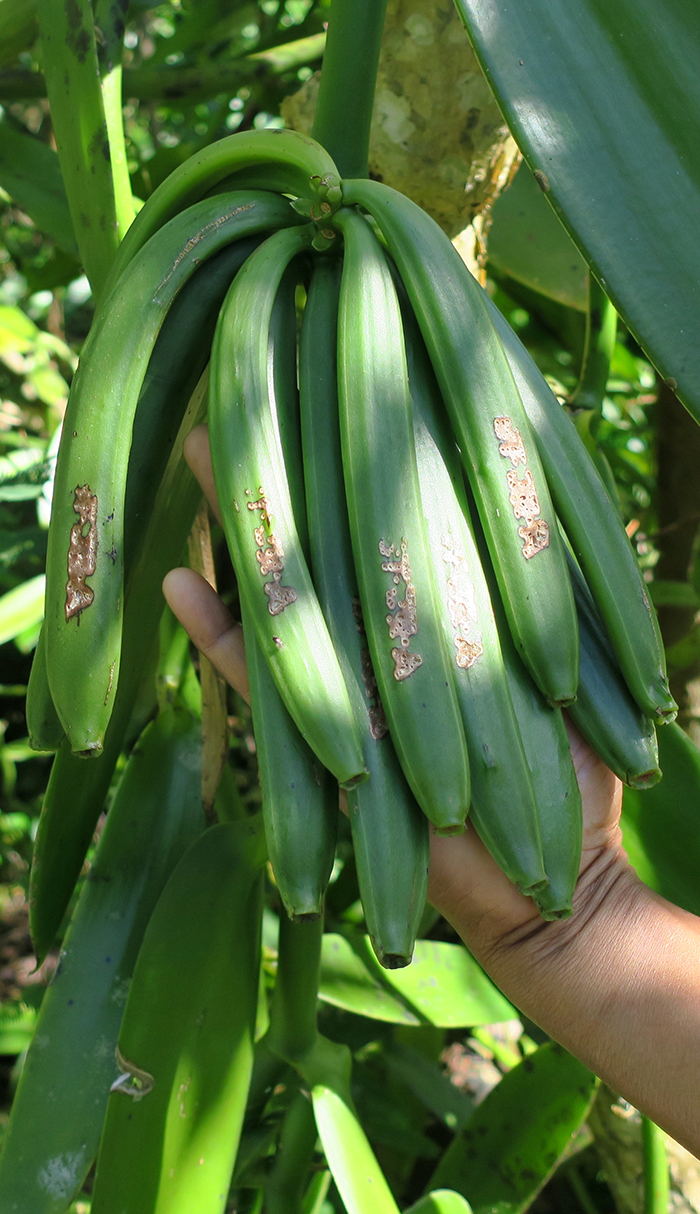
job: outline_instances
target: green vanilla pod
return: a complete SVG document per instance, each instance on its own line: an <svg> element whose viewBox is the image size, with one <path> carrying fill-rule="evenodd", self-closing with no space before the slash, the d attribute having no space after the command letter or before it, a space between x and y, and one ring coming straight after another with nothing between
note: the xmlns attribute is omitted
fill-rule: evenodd
<svg viewBox="0 0 700 1214"><path fill-rule="evenodd" d="M557 511L592 593L630 691L643 712L660 723L674 719L678 708L669 691L663 645L656 616L631 544L618 513L597 470L575 428L529 354L495 306L485 297L493 321L504 346L535 437Z"/></svg>
<svg viewBox="0 0 700 1214"><path fill-rule="evenodd" d="M27 691L26 706L26 717L30 746L39 751L57 751L65 735L51 696L46 665L46 637L43 625L34 654Z"/></svg>
<svg viewBox="0 0 700 1214"><path fill-rule="evenodd" d="M124 1012L92 1197L92 1214L194 1214L223 1214L246 1106L251 1074L260 967L260 937L263 903L264 840L259 818L213 826L191 847L174 870L151 917L137 961Z"/></svg>
<svg viewBox="0 0 700 1214"><path fill-rule="evenodd" d="M326 203L332 211L334 198L339 197L337 168L327 152L311 137L292 130L266 129L241 132L227 136L198 151L171 173L152 194L136 217L117 253L107 287L111 289L125 267L155 232L180 212L198 201L233 173L250 173L252 181L256 172L262 171L265 188L281 194L291 194ZM273 171L268 179L264 175L268 169ZM319 218L326 214L319 211Z"/></svg>
<svg viewBox="0 0 700 1214"><path fill-rule="evenodd" d="M365 207L379 226L397 266L419 324L448 412L485 532L510 627L518 650L547 699L560 706L572 702L577 691L579 654L576 613L562 545L542 465L509 364L478 285L446 235L432 219L409 199L379 182L355 180L342 183L344 202Z"/></svg>
<svg viewBox="0 0 700 1214"><path fill-rule="evenodd" d="M643 714L629 692L602 621L582 572L574 558L569 554L570 570L579 619L579 629L581 648L581 669L577 701L567 710L578 729L611 770L626 784L641 789L652 787L661 777L659 766L656 728L652 720Z"/></svg>
<svg viewBox="0 0 700 1214"><path fill-rule="evenodd" d="M110 1085L115 1076L114 1052L127 993L141 942L152 912L173 868L205 827L199 794L201 741L200 725L184 710L168 709L148 726L129 758L61 949L58 968L41 1004L36 1030L22 1072L4 1137L0 1168L0 1208L6 1214L62 1214L78 1192L97 1153Z"/></svg>
<svg viewBox="0 0 700 1214"><path fill-rule="evenodd" d="M489 588L473 533L459 459L430 363L414 318L404 310L409 376L413 403L414 433L422 504L437 583L441 590L443 623L453 662L453 675L467 743L472 784L471 813L493 857L512 882L524 893L532 893L546 882L538 809L511 692Z"/></svg>
<svg viewBox="0 0 700 1214"><path fill-rule="evenodd" d="M337 397L337 325L341 264L337 257L316 258L300 334L299 373L304 468L313 578L346 681L357 720L361 723L364 759L370 778L348 793L348 806L360 891L368 932L378 959L388 969L409 964L427 895L428 853L428 824L407 784L394 750L379 697L361 617L344 491Z"/></svg>
<svg viewBox="0 0 700 1214"><path fill-rule="evenodd" d="M150 678L152 654L163 609L161 585L164 575L179 562L201 499L201 490L183 459L183 443L190 430L205 419L207 379L205 374L192 397L169 459L144 536L143 546L127 585L124 618L124 643L120 683L116 695L115 709L106 733L104 751L98 763L88 763L72 753L66 740L62 743L54 761L39 820L30 876L29 911L31 935L38 960L42 960L53 943L74 889L106 797L144 676Z"/></svg>
<svg viewBox="0 0 700 1214"><path fill-rule="evenodd" d="M209 360L211 345L221 304L235 275L260 242L260 235L233 241L200 266L174 299L160 330L147 367L135 415L126 486L124 532L125 553L124 576L127 581L147 526L155 497L189 400Z"/></svg>
<svg viewBox="0 0 700 1214"><path fill-rule="evenodd" d="M268 667L261 655L253 627L243 609L243 619L250 698L262 796L262 811L269 857L283 904L290 918L301 922L322 915L326 888L334 863L338 813L338 795L336 782L315 756L302 737L283 703Z"/></svg>
<svg viewBox="0 0 700 1214"><path fill-rule="evenodd" d="M581 797L561 710L549 706L517 654L506 626L494 579L493 600L500 631L511 696L530 772L542 842L542 851L547 884L533 891L533 899L544 920L567 918L572 912L572 901L580 870L583 826ZM482 828L480 816L473 814L478 830Z"/></svg>
<svg viewBox="0 0 700 1214"><path fill-rule="evenodd" d="M177 293L201 263L231 241L287 223L290 212L285 201L273 195L253 192L220 196L176 217L136 256L98 312L84 348L70 396L57 464L47 559L46 638L49 685L59 717L75 753L100 755L119 677L124 590L123 585L125 493L134 418L149 359L168 310Z"/></svg>
<svg viewBox="0 0 700 1214"><path fill-rule="evenodd" d="M339 665L310 576L294 514L276 410L274 377L269 375L269 342L270 320L278 287L289 263L309 246L314 229L285 229L264 242L239 273L222 307L212 350L209 422L213 469L226 536L246 613L287 710L311 749L342 785L351 785L365 776L359 732Z"/></svg>
<svg viewBox="0 0 700 1214"><path fill-rule="evenodd" d="M336 782L310 750L286 709L259 648L252 626L242 609L252 713L262 796L262 807L269 858L286 912L294 921L316 918L322 914L326 889L334 862L338 815L338 794ZM273 373L276 416L294 514L303 551L308 555L305 516L297 376L297 326L295 297L300 268L293 261L283 276L272 309L267 351Z"/></svg>
<svg viewBox="0 0 700 1214"><path fill-rule="evenodd" d="M187 404L206 365L219 309L231 279L259 242L256 238L238 241L223 249L193 276L176 298L158 335L141 391L134 424L127 477L124 528L124 575L127 582L146 530L151 509ZM32 666L27 696L27 723L31 746L41 750L56 750L65 736L50 693L45 654L45 636L43 629Z"/></svg>
<svg viewBox="0 0 700 1214"><path fill-rule="evenodd" d="M405 775L417 801L440 834L462 831L470 802L469 766L466 747L440 615L441 606L435 585L421 505L413 439L412 414L399 301L381 245L358 212L343 209L335 218L345 240L338 323L338 385L342 455L350 529L364 622L376 680L393 741Z"/></svg>

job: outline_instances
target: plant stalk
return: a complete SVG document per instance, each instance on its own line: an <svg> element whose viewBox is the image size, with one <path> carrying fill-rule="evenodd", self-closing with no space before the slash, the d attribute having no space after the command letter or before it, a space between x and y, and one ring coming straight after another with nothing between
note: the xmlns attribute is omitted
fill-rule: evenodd
<svg viewBox="0 0 700 1214"><path fill-rule="evenodd" d="M370 130L379 57L387 0L333 0L330 17L320 85L312 134L326 149L335 161L343 178L367 177Z"/></svg>
<svg viewBox="0 0 700 1214"><path fill-rule="evenodd" d="M305 1056L314 1044L317 1035L316 1018L323 924L323 917L305 922L293 922L283 912L280 919L280 930L277 974L271 1010L268 1040L269 1048L288 1061L294 1062Z"/></svg>
<svg viewBox="0 0 700 1214"><path fill-rule="evenodd" d="M642 1117L643 1170L644 1174L644 1214L667 1214L669 1198L669 1175L667 1153L663 1131L646 1117Z"/></svg>

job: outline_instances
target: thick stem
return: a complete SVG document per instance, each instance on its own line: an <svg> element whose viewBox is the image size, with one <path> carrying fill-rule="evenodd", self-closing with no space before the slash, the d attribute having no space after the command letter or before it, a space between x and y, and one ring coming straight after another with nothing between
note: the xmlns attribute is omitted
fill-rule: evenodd
<svg viewBox="0 0 700 1214"><path fill-rule="evenodd" d="M386 5L386 0L333 0L316 111L312 133L314 138L324 146L336 163L343 178L368 177L368 151L374 94Z"/></svg>
<svg viewBox="0 0 700 1214"><path fill-rule="evenodd" d="M304 1196L314 1152L318 1136L311 1101L307 1093L299 1092L286 1113L275 1158L265 1189L265 1214L302 1214Z"/></svg>
<svg viewBox="0 0 700 1214"><path fill-rule="evenodd" d="M277 974L272 1006L268 1040L270 1049L287 1060L293 1062L303 1057L312 1047L316 1038L316 1013L323 926L323 918L302 922L293 922L283 913L281 917Z"/></svg>
<svg viewBox="0 0 700 1214"><path fill-rule="evenodd" d="M648 1118L642 1117L642 1136L644 1179L644 1214L667 1214L669 1200L669 1172L664 1132Z"/></svg>

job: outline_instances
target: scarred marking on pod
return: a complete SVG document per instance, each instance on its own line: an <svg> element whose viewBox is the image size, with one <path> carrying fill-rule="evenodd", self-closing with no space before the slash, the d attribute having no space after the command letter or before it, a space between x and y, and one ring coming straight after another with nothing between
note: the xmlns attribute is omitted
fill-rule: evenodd
<svg viewBox="0 0 700 1214"><path fill-rule="evenodd" d="M159 293L176 271L178 266L189 253L210 233L216 230L232 218L253 208L256 203L249 203L236 208L216 218L197 232L189 239L176 258L169 273L156 288L153 298L155 300Z"/></svg>
<svg viewBox="0 0 700 1214"><path fill-rule="evenodd" d="M499 451L500 455L511 460L514 467L519 464L526 465L527 457L524 444L519 431L514 427L510 418L503 416L494 419L494 430L499 442Z"/></svg>
<svg viewBox="0 0 700 1214"><path fill-rule="evenodd" d="M98 500L87 485L75 487L73 508L80 518L71 528L67 562L68 580L66 586L65 617L67 622L74 616L78 617L79 624L81 612L91 605L94 599L94 590L86 584L86 578L95 574L98 543L97 520Z"/></svg>
<svg viewBox="0 0 700 1214"><path fill-rule="evenodd" d="M296 591L290 586L283 586L281 581L284 570L284 551L281 540L271 532L272 518L269 501L260 485L257 500L247 502L247 509L252 512L258 512L261 522L254 530L254 537L257 548L256 557L263 578L272 573L272 580L263 583L263 589L268 598L268 610L271 615L276 616L297 599ZM249 490L245 490L247 496L252 496Z"/></svg>
<svg viewBox="0 0 700 1214"><path fill-rule="evenodd" d="M113 661L110 665L109 678L108 685L104 701L104 705L106 706L112 689L114 678L114 674L116 662Z"/></svg>
<svg viewBox="0 0 700 1214"><path fill-rule="evenodd" d="M532 472L525 467L521 477L518 472L519 465L526 465L527 455L520 432L514 427L510 418L503 416L494 419L494 431L499 442L499 454L510 461L514 467L505 474L510 492L509 499L516 519L523 519L525 525L518 528L518 533L523 542L522 555L528 560L549 546L550 534L549 524L539 517L540 504Z"/></svg>
<svg viewBox="0 0 700 1214"><path fill-rule="evenodd" d="M465 555L450 537L442 537L443 561L449 566L451 574L447 582L448 604L448 611L453 631L456 651L455 662L460 669L469 669L484 652L481 636L478 632L478 613L474 589Z"/></svg>
<svg viewBox="0 0 700 1214"><path fill-rule="evenodd" d="M110 1087L110 1092L121 1092L138 1101L144 1098L153 1088L155 1084L154 1077L148 1072L138 1067L123 1056L117 1046L115 1052L117 1064L121 1073Z"/></svg>
<svg viewBox="0 0 700 1214"><path fill-rule="evenodd" d="M418 633L416 594L412 579L406 539L402 537L399 555L394 546L383 539L379 541L379 550L382 557L382 570L392 575L394 586L387 591L385 598L389 613L386 617L390 639L399 640L401 648L391 649L391 655L394 661L394 678L398 681L402 681L409 677L423 663L420 655L408 652L410 638ZM404 597L399 601L397 588L403 582L405 586Z"/></svg>

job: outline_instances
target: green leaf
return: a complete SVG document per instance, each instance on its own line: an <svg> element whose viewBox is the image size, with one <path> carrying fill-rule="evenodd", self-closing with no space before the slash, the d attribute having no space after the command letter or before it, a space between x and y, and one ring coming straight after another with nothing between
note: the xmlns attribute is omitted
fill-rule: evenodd
<svg viewBox="0 0 700 1214"><path fill-rule="evenodd" d="M464 1197L451 1190L442 1189L436 1190L422 1198L408 1210L404 1214L472 1214L471 1207Z"/></svg>
<svg viewBox="0 0 700 1214"><path fill-rule="evenodd" d="M0 644L12 639L39 623L43 619L44 607L45 575L41 574L21 584L0 597Z"/></svg>
<svg viewBox="0 0 700 1214"><path fill-rule="evenodd" d="M431 1180L431 1186L454 1189L468 1199L475 1214L517 1214L526 1210L558 1163L589 1111L597 1083L596 1077L555 1042L549 1042L528 1056L502 1079L477 1109L465 1129L455 1139L444 1155Z"/></svg>
<svg viewBox="0 0 700 1214"><path fill-rule="evenodd" d="M700 243L696 237L700 201L700 28L695 0L534 0L504 8L500 0L455 0L470 37L506 119L531 168L609 297L663 376L676 380L682 402L700 420L700 348L693 323L700 309Z"/></svg>
<svg viewBox="0 0 700 1214"><path fill-rule="evenodd" d="M33 221L38 229L50 237L67 253L77 254L77 246L57 154L45 144L31 135L18 129L5 119L0 119L0 185Z"/></svg>
<svg viewBox="0 0 700 1214"><path fill-rule="evenodd" d="M211 826L191 847L172 874L151 917L137 961L120 1029L118 1062L123 1073L112 1086L98 1160L92 1214L108 1214L127 1209L133 1214L189 1214L222 1209L229 1185L246 1105L253 1057L253 1038L258 990L264 842L259 819Z"/></svg>
<svg viewBox="0 0 700 1214"><path fill-rule="evenodd" d="M322 1146L337 1188L348 1214L399 1214L399 1210L366 1136L353 1111L336 1091L322 1084L316 1084L311 1092L316 1122Z"/></svg>
<svg viewBox="0 0 700 1214"><path fill-rule="evenodd" d="M471 1026L511 1019L516 1013L463 946L423 940L417 941L412 964L404 969L387 971L377 962L367 936L358 941L354 949L342 935L326 934L323 940L321 977L318 996L326 1002L350 1012L386 1022L419 1025L427 1022L440 1027Z"/></svg>
<svg viewBox="0 0 700 1214"><path fill-rule="evenodd" d="M134 964L153 909L174 866L205 826L200 802L201 728L187 713L169 709L143 732L125 769L97 849L88 880L84 882L62 949L60 967L41 1004L35 1038L23 1069L6 1133L0 1167L0 1210L27 1209L36 1214L62 1214L72 1195L78 1190L96 1154L110 1086L115 1074L114 1050ZM11 743L14 762L28 756L17 753L18 743Z"/></svg>
<svg viewBox="0 0 700 1214"><path fill-rule="evenodd" d="M488 253L489 265L531 288L563 304L585 311L588 304L588 267L566 230L547 201L527 165L522 163L512 183L497 200L493 208L493 220L488 235Z"/></svg>
<svg viewBox="0 0 700 1214"><path fill-rule="evenodd" d="M656 579L649 584L650 597L655 607L667 606L692 608L696 610L700 607L700 597L690 582Z"/></svg>
<svg viewBox="0 0 700 1214"><path fill-rule="evenodd" d="M700 915L700 889L697 881L700 868L700 751L678 725L671 724L658 729L659 762L664 777L657 786L643 792L626 788L624 792L622 824L624 846L635 869L642 880L666 898L696 915Z"/></svg>

